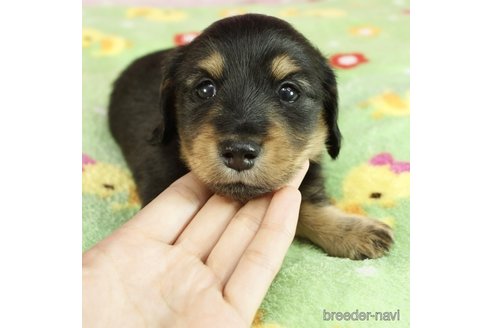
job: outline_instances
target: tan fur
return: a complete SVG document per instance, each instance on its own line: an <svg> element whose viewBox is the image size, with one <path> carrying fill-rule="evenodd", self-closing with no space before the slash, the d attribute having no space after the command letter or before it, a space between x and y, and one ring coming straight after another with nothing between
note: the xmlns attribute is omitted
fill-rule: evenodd
<svg viewBox="0 0 492 328"><path fill-rule="evenodd" d="M326 153L326 144L325 144L327 136L329 132L324 119L320 116L318 119L318 125L315 131L310 139L307 147L309 152L308 157L311 161L313 161L317 163L321 163L323 153Z"/></svg>
<svg viewBox="0 0 492 328"><path fill-rule="evenodd" d="M221 54L217 51L213 51L209 56L202 60L198 63L198 66L206 71L210 74L212 78L216 79L220 79L222 77L224 66L224 59Z"/></svg>
<svg viewBox="0 0 492 328"><path fill-rule="evenodd" d="M318 162L325 150L326 128L324 121L320 120L317 128L311 136L296 136L289 132L282 124L280 119L273 117L268 135L264 140L262 153L252 169L239 172L234 171L225 166L219 156L218 147L219 142L215 128L209 123L204 124L201 129L194 134L184 131L179 132L182 141L181 146L181 152L182 158L204 183L228 183L241 182L251 185L259 186L274 190L280 187L293 176L307 158ZM210 122L219 109L215 108L208 113ZM294 146L296 142L305 143L301 152Z"/></svg>
<svg viewBox="0 0 492 328"><path fill-rule="evenodd" d="M201 178L204 183L210 183L216 175L215 168L217 165L218 157L211 155L217 153L217 137L214 128L209 124L205 124L200 130L198 134L200 138L186 138L187 133L181 133L183 142L181 144L181 157L194 172Z"/></svg>
<svg viewBox="0 0 492 328"><path fill-rule="evenodd" d="M299 154L293 146L292 134L290 136L287 130L274 118L273 118L271 127L269 128L268 135L264 141L264 152L263 156L258 164L263 172L261 179L276 176L278 180L274 183L278 188L281 183L289 179L295 171L299 168L306 158L303 156L299 156ZM271 172L275 172L277 174L271 174Z"/></svg>
<svg viewBox="0 0 492 328"><path fill-rule="evenodd" d="M297 228L296 235L310 240L319 246L331 256L342 257L347 257L353 259L376 258L383 256L389 249L393 241L392 231L390 227L383 223L369 218L345 213L331 205L320 205L304 202L301 204L300 219Z"/></svg>
<svg viewBox="0 0 492 328"><path fill-rule="evenodd" d="M271 67L273 77L277 80L281 80L290 74L299 71L300 67L286 54L282 54L274 58L272 62Z"/></svg>
<svg viewBox="0 0 492 328"><path fill-rule="evenodd" d="M198 132L199 138L190 139L182 138L181 150L182 158L204 183L210 184L219 183L223 184L227 183L242 182L247 184L265 187L273 190L281 186L302 164L302 160L297 160L296 152L288 150L292 147L285 134L279 130L275 130L265 142L263 148L264 155L258 160L254 168L239 172L234 171L225 166L219 156L217 135L214 128L211 124L205 124ZM278 172L282 174L271 175L271 172ZM285 154L293 154L286 158Z"/></svg>

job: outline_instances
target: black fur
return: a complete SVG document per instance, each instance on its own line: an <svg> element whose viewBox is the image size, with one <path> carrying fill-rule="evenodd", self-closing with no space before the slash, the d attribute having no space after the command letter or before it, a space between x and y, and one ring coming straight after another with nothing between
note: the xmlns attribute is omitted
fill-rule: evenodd
<svg viewBox="0 0 492 328"><path fill-rule="evenodd" d="M188 171L184 164L179 158L178 139L168 136L165 144L161 142L157 143L155 139L164 140L164 130L156 131L156 125L162 124L162 112L160 108L161 63L164 57L171 55L174 50L166 50L150 54L135 61L124 71L115 83L110 101L109 116L110 129L115 139L121 147L124 156L132 172L138 188L139 195L143 205L147 204L174 181ZM170 124L165 132L175 134L174 127ZM154 133L153 144L151 138Z"/></svg>

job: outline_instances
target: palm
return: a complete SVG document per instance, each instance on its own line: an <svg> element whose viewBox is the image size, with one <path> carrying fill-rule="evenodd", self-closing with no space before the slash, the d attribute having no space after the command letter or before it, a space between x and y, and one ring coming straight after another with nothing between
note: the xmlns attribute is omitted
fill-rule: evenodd
<svg viewBox="0 0 492 328"><path fill-rule="evenodd" d="M299 208L300 194L288 186L273 196L266 196L252 201L243 206L237 203L215 195L211 197L207 189L202 186L191 176L187 175L174 184L117 231L84 254L84 300L92 300L84 305L84 325L94 327L164 327L248 327L262 299L281 264L282 259L293 237ZM164 218L162 213L174 213ZM86 315L90 308L92 316ZM93 322L89 318L99 318Z"/></svg>
<svg viewBox="0 0 492 328"><path fill-rule="evenodd" d="M100 252L100 258L105 262L104 271L99 273L107 277L107 293L117 296L120 301L111 305L119 307L112 313L125 313L125 316L118 316L108 318L107 325L100 322L101 326L116 326L120 327L129 326L137 327L142 326L174 326L191 327L195 324L201 322L205 328L208 321L212 327L217 325L217 318L228 318L228 324L223 326L243 327L247 325L235 309L225 300L219 286L217 278L210 268L193 255L188 253L181 246L171 246L137 233L128 229L121 229L115 237L119 238L118 250L106 244L97 245L93 251ZM140 245L136 249L133 245Z"/></svg>

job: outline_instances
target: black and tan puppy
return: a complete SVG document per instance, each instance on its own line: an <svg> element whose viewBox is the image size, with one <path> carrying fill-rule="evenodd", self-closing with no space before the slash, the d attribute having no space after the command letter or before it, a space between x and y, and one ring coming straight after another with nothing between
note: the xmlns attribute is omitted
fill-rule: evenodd
<svg viewBox="0 0 492 328"><path fill-rule="evenodd" d="M124 71L115 83L111 98L109 115L112 134L119 144L136 181L143 205L147 204L174 181L190 170L214 192L244 201L275 190L287 182L307 158L312 163L300 188L303 198L297 235L307 238L324 249L329 255L354 259L375 258L383 255L393 242L390 227L375 220L343 213L330 204L325 191L321 162L326 152L335 159L340 151L341 136L337 123L337 88L334 74L319 51L289 24L277 18L254 14L225 18L213 24L191 43L185 46L153 53L136 60Z"/></svg>

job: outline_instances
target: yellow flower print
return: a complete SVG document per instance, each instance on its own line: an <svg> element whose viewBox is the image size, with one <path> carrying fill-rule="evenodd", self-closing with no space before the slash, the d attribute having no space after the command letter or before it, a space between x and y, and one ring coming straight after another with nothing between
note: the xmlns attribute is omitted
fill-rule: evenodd
<svg viewBox="0 0 492 328"><path fill-rule="evenodd" d="M387 166L376 166L368 164L363 164L350 171L344 181L343 188L344 196L346 204L350 202L363 205L377 204L383 207L391 207L395 206L398 199L409 197L409 190L410 176L409 172L403 172L399 174L394 173Z"/></svg>
<svg viewBox="0 0 492 328"><path fill-rule="evenodd" d="M346 12L342 10L334 8L322 8L305 10L301 10L297 8L293 7L289 7L279 12L279 16L284 17L320 17L324 18L333 17L341 17L346 15Z"/></svg>
<svg viewBox="0 0 492 328"><path fill-rule="evenodd" d="M136 188L129 172L109 163L98 162L84 167L82 183L82 188L83 192L97 195L104 198L120 192L128 192Z"/></svg>
<svg viewBox="0 0 492 328"><path fill-rule="evenodd" d="M136 7L134 8L129 8L126 12L126 16L129 18L142 17L146 17L150 15L151 15L157 11L159 11L158 9L149 7Z"/></svg>
<svg viewBox="0 0 492 328"><path fill-rule="evenodd" d="M293 17L300 16L302 13L299 9L291 7L285 9L280 12L279 11L279 16L284 17Z"/></svg>
<svg viewBox="0 0 492 328"><path fill-rule="evenodd" d="M175 21L181 21L187 18L187 13L182 11L172 10L160 10L162 11L158 12L146 17L150 20L157 21L168 21L166 22Z"/></svg>
<svg viewBox="0 0 492 328"><path fill-rule="evenodd" d="M374 37L380 34L380 29L376 27L370 26L357 26L359 27L354 27L349 30L349 33L354 36L367 37Z"/></svg>
<svg viewBox="0 0 492 328"><path fill-rule="evenodd" d="M83 48L85 48L89 47L95 43L100 41L104 34L97 30L90 28L84 28L82 31L82 44Z"/></svg>
<svg viewBox="0 0 492 328"><path fill-rule="evenodd" d="M247 13L247 12L248 11L243 8L233 8L229 9L225 9L220 11L219 14L220 17L229 17L233 16L240 15Z"/></svg>
<svg viewBox="0 0 492 328"><path fill-rule="evenodd" d="M183 11L171 9L162 9L147 7L137 7L135 8L131 8L127 10L126 15L128 18L132 18L141 17L150 21L161 21L172 22L181 21L187 18L188 14Z"/></svg>
<svg viewBox="0 0 492 328"><path fill-rule="evenodd" d="M361 104L362 107L369 108L373 109L372 118L379 119L385 116L407 116L410 114L409 93L407 92L404 97L403 97L396 93L390 91L386 91L380 95L376 96Z"/></svg>
<svg viewBox="0 0 492 328"><path fill-rule="evenodd" d="M127 208L139 208L140 201L136 191L136 187L130 173L126 170L112 164L100 162L92 162L91 164L83 166L82 181L82 192L88 194L96 195L102 198L107 198L120 193L123 193L127 195L127 201L123 203L112 203L113 210L121 210Z"/></svg>
<svg viewBox="0 0 492 328"><path fill-rule="evenodd" d="M97 57L102 56L110 56L118 54L125 49L130 47L130 43L125 39L121 37L115 36L104 36L101 40L99 49L92 54Z"/></svg>
<svg viewBox="0 0 492 328"><path fill-rule="evenodd" d="M124 38L119 36L112 35L106 34L102 32L95 29L89 28L83 28L82 35L82 44L83 48L88 48L93 47L97 48L90 54L96 57L109 56L117 55L123 51L131 46L130 42Z"/></svg>
<svg viewBox="0 0 492 328"><path fill-rule="evenodd" d="M410 186L410 163L405 161L398 161L394 159L390 153L381 153L374 156L368 163L364 163L351 169L344 179L343 184L343 198L336 203L336 206L350 213L361 215L367 215L364 209L365 206L372 205L377 205L386 208L394 207L402 199L409 198ZM394 228L396 219L392 217L384 217L379 220Z"/></svg>
<svg viewBox="0 0 492 328"><path fill-rule="evenodd" d="M316 9L306 10L303 14L307 16L318 17L328 18L331 17L342 17L346 15L346 12L342 10L333 8L319 8L321 9Z"/></svg>

